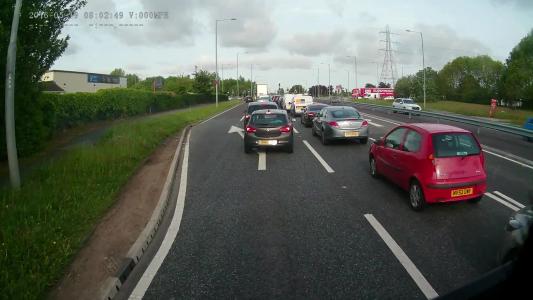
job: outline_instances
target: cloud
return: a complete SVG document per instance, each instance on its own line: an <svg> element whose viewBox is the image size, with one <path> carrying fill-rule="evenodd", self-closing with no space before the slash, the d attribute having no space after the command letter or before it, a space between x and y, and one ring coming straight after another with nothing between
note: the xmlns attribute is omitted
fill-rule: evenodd
<svg viewBox="0 0 533 300"><path fill-rule="evenodd" d="M287 50L291 53L307 56L316 56L324 54L333 54L344 46L344 31L338 30L334 31L313 33L300 33L296 34L291 37L286 39L281 42L281 47Z"/></svg>
<svg viewBox="0 0 533 300"><path fill-rule="evenodd" d="M237 0L215 1L212 2L204 0L204 4L207 9L212 20L212 28L214 29L214 20L219 19L236 18L236 21L223 22L219 22L219 29L220 46L233 47L256 48L261 49L269 45L275 37L277 33L277 27L270 14L272 9L266 0Z"/></svg>
<svg viewBox="0 0 533 300"><path fill-rule="evenodd" d="M426 65L438 69L448 62L459 56L474 56L486 54L490 54L489 48L477 39L462 36L450 27L446 25L439 25L417 24L413 30L423 31ZM395 38L400 43L395 47L398 51L396 56L400 64L420 64L421 58L421 40L419 34L405 32Z"/></svg>
<svg viewBox="0 0 533 300"><path fill-rule="evenodd" d="M492 3L498 5L511 5L515 8L520 9L533 9L533 1L529 0L492 0Z"/></svg>

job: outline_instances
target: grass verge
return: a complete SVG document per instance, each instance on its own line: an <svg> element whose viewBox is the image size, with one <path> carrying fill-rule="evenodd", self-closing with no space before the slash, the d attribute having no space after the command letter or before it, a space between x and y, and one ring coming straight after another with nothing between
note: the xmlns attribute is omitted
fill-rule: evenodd
<svg viewBox="0 0 533 300"><path fill-rule="evenodd" d="M61 277L62 273L99 220L113 203L118 192L139 165L163 140L189 124L199 121L238 104L239 100L220 103L218 109L213 105L193 109L172 114L152 117L140 120L127 121L110 128L105 137L95 145L71 150L61 157L43 165L26 180L20 190L16 191L7 189L0 190L0 285L0 299L40 299L46 297L46 293Z"/></svg>
<svg viewBox="0 0 533 300"><path fill-rule="evenodd" d="M490 108L488 104L486 105L452 101L431 101L426 103L426 110L431 111L444 111L469 116L488 117ZM533 111L528 110L514 109L503 107L498 107L494 117L522 127L528 117L533 117ZM357 102L362 103L366 103L390 106L392 105L392 100L362 99L358 99ZM422 106L422 101L417 103Z"/></svg>

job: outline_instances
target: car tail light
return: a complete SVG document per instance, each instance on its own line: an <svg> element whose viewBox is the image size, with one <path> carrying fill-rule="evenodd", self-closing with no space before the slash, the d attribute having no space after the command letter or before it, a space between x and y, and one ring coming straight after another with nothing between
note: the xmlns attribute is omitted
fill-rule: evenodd
<svg viewBox="0 0 533 300"><path fill-rule="evenodd" d="M429 154L428 157L428 161L429 159L434 166L435 166L435 160L433 152L432 154Z"/></svg>
<svg viewBox="0 0 533 300"><path fill-rule="evenodd" d="M290 125L285 126L281 127L280 131L283 133L288 133L292 130L292 126Z"/></svg>
<svg viewBox="0 0 533 300"><path fill-rule="evenodd" d="M327 123L329 124L328 125L332 126L333 127L338 127L339 126L337 122L335 121L331 121Z"/></svg>
<svg viewBox="0 0 533 300"><path fill-rule="evenodd" d="M308 114L309 116L313 116L316 114L312 112L309 112Z"/></svg>
<svg viewBox="0 0 533 300"><path fill-rule="evenodd" d="M254 133L256 132L256 128L253 127L249 125L247 127L246 125L246 129L245 127L247 133Z"/></svg>
<svg viewBox="0 0 533 300"><path fill-rule="evenodd" d="M362 123L362 126L368 126L368 123L365 119Z"/></svg>

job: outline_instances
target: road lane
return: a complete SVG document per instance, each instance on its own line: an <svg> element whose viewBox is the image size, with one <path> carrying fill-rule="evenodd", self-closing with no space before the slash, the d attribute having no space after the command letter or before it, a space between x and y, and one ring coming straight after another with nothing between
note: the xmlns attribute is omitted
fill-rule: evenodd
<svg viewBox="0 0 533 300"><path fill-rule="evenodd" d="M228 128L238 120L238 114L229 113L193 129L190 144L189 181L185 206L180 231L168 255L145 295L147 299L164 298L273 298L387 298L394 297L420 299L425 298L400 264L371 229L364 218L365 211L349 204L352 200L339 184L339 175L327 173L299 138L295 138L294 154L288 154L281 151L267 151L268 167L263 173L249 167L256 155L244 154L241 139L227 133Z"/></svg>
<svg viewBox="0 0 533 300"><path fill-rule="evenodd" d="M487 197L480 203L473 205L469 203L446 204L432 205L419 214L410 210L407 203L408 194L384 179L374 180L368 173L368 145L361 145L356 142L335 142L327 146L322 145L318 138L312 136L309 128L300 128L300 133L332 167L341 178L339 184L347 187L346 191L352 200L351 205L364 208L378 218L391 233L408 255L434 285L435 289L443 293L450 291L483 274L495 266L496 253L499 249L504 227L512 210ZM525 204L527 191L523 188L525 183L532 174L525 169L518 169L515 164L500 159L487 157L488 185L489 190L498 190ZM377 138L383 135L396 125L391 124L382 128L370 127L370 136ZM479 249L484 249L483 253L479 253Z"/></svg>

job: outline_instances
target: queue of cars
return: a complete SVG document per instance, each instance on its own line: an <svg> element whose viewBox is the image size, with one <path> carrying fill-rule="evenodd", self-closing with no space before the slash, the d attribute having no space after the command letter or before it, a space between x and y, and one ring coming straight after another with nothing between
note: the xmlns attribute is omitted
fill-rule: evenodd
<svg viewBox="0 0 533 300"><path fill-rule="evenodd" d="M399 125L371 145L368 152L369 170L372 177L384 177L408 192L410 208L418 212L430 203L465 201L473 203L480 201L486 190L487 175L485 169L485 160L480 143L471 132L457 127L442 124L420 123ZM270 102L250 102L242 118L245 132L244 151L248 154L254 147L283 148L292 154L294 146L294 132L292 123L288 113L292 113L292 119L300 115L300 122L311 129L312 135L319 137L324 146L335 140L355 140L362 144L367 144L369 137L369 124L355 108L350 106L333 106L312 102L312 97L303 95L284 95L276 98L272 97ZM403 105L409 104L402 99Z"/></svg>

